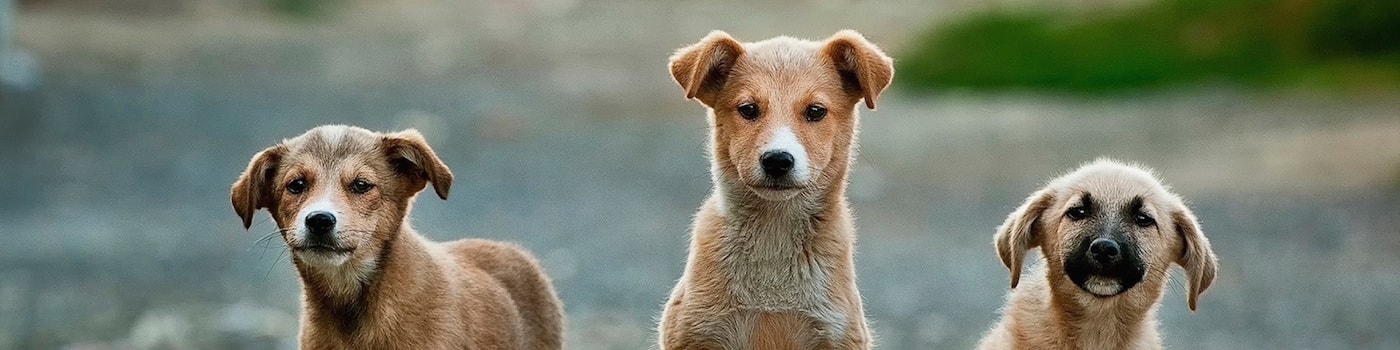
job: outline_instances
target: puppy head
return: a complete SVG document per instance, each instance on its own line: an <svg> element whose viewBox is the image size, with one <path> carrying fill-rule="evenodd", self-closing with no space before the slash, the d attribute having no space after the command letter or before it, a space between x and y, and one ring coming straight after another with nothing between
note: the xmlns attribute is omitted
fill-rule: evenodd
<svg viewBox="0 0 1400 350"><path fill-rule="evenodd" d="M1135 290L1160 291L1168 276L1167 271L1172 263L1182 266L1188 273L1188 306L1195 311L1197 296L1209 287L1215 277L1217 260L1194 216L1179 197L1164 186L1147 170L1105 159L1088 164L1069 174L1056 179L1029 197L1023 205L1010 215L998 230L994 242L1002 261L1012 272L1011 282L1013 289L1017 284L1026 251L1040 246L1047 262L1053 289L1072 289L1095 297L1108 298Z"/></svg>
<svg viewBox="0 0 1400 350"><path fill-rule="evenodd" d="M891 59L857 32L846 29L821 42L779 37L757 42L741 43L722 31L714 31L697 43L679 50L670 59L670 73L689 98L695 98L710 109L713 158L719 178L742 185L767 200L786 200L809 187L822 184L824 172L831 166L847 167L857 123L856 104L863 99L867 107L873 109L879 95L891 82L893 71Z"/></svg>
<svg viewBox="0 0 1400 350"><path fill-rule="evenodd" d="M298 261L321 267L339 266L348 261L370 261L379 256L381 245L397 234L415 196L431 181L439 197L446 199L452 180L452 173L436 156L416 130L382 134L356 127L335 125L318 127L266 149L254 156L247 169L232 186L231 195L234 208L246 227L250 227L253 214L260 209L267 209L278 226L280 234Z"/></svg>

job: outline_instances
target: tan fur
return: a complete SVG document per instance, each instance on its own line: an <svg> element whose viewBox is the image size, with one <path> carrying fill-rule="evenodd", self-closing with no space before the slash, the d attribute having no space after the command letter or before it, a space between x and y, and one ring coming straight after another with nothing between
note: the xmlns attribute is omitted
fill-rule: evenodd
<svg viewBox="0 0 1400 350"><path fill-rule="evenodd" d="M690 98L695 98L709 108L711 158L714 190L696 215L687 267L664 309L659 331L661 349L867 349L871 344L853 266L855 230L845 196L848 169L855 149L858 120L856 104L863 99L872 109L879 94L889 85L893 72L890 58L854 31L843 31L820 43L784 37L743 44L718 30L672 56L669 71ZM763 147L781 127L789 129L805 150L809 176L793 189L773 190L761 187L759 158ZM762 108L762 116L751 121L741 117L735 108L751 102ZM803 117L804 110L817 103L830 111L823 120L812 122Z"/></svg>
<svg viewBox="0 0 1400 350"><path fill-rule="evenodd" d="M302 281L303 291L300 349L562 349L563 320L562 307L549 280L534 257L515 244L472 239L441 243L431 242L414 231L406 220L415 195L431 183L439 197L446 199L453 178L450 170L441 162L416 130L385 134L347 126L321 126L295 138L288 139L257 154L230 190L233 206L247 228L256 209L268 209L292 252L292 260ZM304 243L296 232L304 223L299 213L313 201L327 201L340 210L337 237L347 252L334 254L300 249ZM300 195L289 192L286 184L301 177L310 185ZM349 190L356 179L375 185L368 192L356 193Z"/></svg>
<svg viewBox="0 0 1400 350"><path fill-rule="evenodd" d="M1001 320L982 340L979 349L1162 349L1155 314L1166 287L1171 263L1181 265L1188 274L1188 305L1194 312L1197 298L1215 279L1217 260L1193 215L1182 199L1167 188L1146 169L1102 159L1052 181L1044 188L1031 195L1021 207L1011 214L997 232L994 243L1001 259L1011 272L1012 289ZM1145 275L1140 283L1118 295L1103 297L1084 291L1066 276L1063 261L1071 251L1069 246L1094 228L1066 219L1065 212L1087 193L1106 208L1121 208L1135 197L1142 197L1142 210L1156 220L1156 225L1132 232L1145 263ZM1042 252L1022 284L1019 278L1027 250L1039 247Z"/></svg>

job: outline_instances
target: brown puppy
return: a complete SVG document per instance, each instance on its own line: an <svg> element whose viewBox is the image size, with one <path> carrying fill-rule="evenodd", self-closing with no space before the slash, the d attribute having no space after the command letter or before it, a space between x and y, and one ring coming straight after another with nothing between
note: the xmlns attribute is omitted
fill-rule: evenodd
<svg viewBox="0 0 1400 350"><path fill-rule="evenodd" d="M268 209L288 247L303 287L300 349L562 349L563 310L551 284L534 257L517 245L483 240L462 240L438 244L417 234L406 220L414 197L431 182L438 196L446 200L453 176L415 129L385 135L349 126L321 126L258 153L232 187L232 204L247 228L258 209Z"/></svg>
<svg viewBox="0 0 1400 350"><path fill-rule="evenodd" d="M1188 277L1188 305L1194 312L1198 296L1210 286L1217 272L1217 260L1190 209L1149 171L1102 158L1054 180L1035 193L1000 226L993 242L1003 263L1010 269L1012 292L1000 323L983 338L979 349L1162 349L1154 315L1167 283L1171 263L1184 267ZM1039 247L1043 256L1030 271L1030 278L1018 288L1020 272L1027 250Z"/></svg>
<svg viewBox="0 0 1400 350"><path fill-rule="evenodd" d="M659 341L662 349L865 349L871 346L853 266L855 231L845 195L847 175L855 148L858 119L856 104L862 100L873 110L878 95L889 85L893 73L891 60L855 31L841 31L821 43L784 37L743 44L718 30L672 56L669 69L688 97L697 99L709 109L713 192L696 215L686 271L674 288L660 322Z"/></svg>

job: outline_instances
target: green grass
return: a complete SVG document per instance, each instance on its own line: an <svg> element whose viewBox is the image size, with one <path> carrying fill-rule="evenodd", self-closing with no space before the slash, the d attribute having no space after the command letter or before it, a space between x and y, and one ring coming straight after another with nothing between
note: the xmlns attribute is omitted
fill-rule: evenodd
<svg viewBox="0 0 1400 350"><path fill-rule="evenodd" d="M323 18L329 15L333 7L342 3L332 0L263 0L267 7L274 12L289 17L304 19L316 19Z"/></svg>
<svg viewBox="0 0 1400 350"><path fill-rule="evenodd" d="M1400 87L1400 1L1358 0L1168 0L1120 12L1067 15L1050 11L1028 12L993 11L982 13L928 31L899 56L900 84L915 90L968 89L981 90L1036 89L1094 93L1157 88L1208 81L1225 81L1252 87L1315 85L1339 87Z"/></svg>

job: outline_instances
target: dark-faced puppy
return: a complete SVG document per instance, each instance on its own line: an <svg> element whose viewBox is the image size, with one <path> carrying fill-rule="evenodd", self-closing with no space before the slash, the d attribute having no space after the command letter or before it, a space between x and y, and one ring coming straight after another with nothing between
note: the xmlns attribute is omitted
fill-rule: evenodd
<svg viewBox="0 0 1400 350"><path fill-rule="evenodd" d="M551 284L532 255L514 244L477 240L434 243L418 235L406 221L414 197L431 182L437 195L446 200L453 175L416 130L385 134L348 126L321 126L259 152L231 188L232 204L247 228L257 210L267 208L290 252L303 287L301 349L558 349L562 347L563 310Z"/></svg>
<svg viewBox="0 0 1400 350"><path fill-rule="evenodd" d="M1164 291L1172 263L1182 266L1188 274L1188 305L1195 311L1198 295L1209 287L1216 275L1217 260L1190 209L1147 170L1109 160L1099 160L1054 180L1033 195L999 227L994 242L1001 260L1011 271L1012 291L1000 322L982 341L980 349L1159 349L1163 346L1156 330L1155 311ZM1040 248L1043 256L1032 269L1027 283L1020 284L1021 269L1028 249Z"/></svg>

